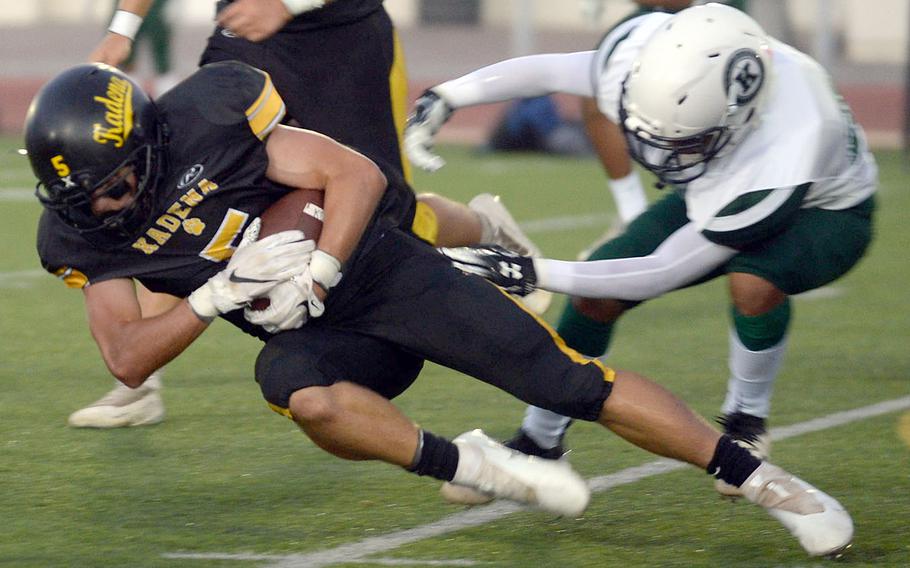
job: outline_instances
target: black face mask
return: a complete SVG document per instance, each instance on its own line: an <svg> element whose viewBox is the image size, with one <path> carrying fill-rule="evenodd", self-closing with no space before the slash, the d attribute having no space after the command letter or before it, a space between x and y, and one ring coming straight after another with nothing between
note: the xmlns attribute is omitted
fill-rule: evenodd
<svg viewBox="0 0 910 568"><path fill-rule="evenodd" d="M108 176L96 183L89 172L77 172L63 180L48 186L38 183L35 194L44 206L55 213L64 223L80 232L85 238L100 248L109 249L129 244L136 238L150 217L152 206L152 199L159 177L160 147L145 144L134 152ZM137 181L134 200L124 208L101 216L96 216L91 209L92 198L100 187L111 184L102 195L117 200L133 190L123 170L136 175ZM114 176L123 177L114 181Z"/></svg>

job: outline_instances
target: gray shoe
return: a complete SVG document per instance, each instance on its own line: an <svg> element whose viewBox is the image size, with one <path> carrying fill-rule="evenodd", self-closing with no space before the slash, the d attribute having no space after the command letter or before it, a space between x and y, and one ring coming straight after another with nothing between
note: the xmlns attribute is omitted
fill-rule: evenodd
<svg viewBox="0 0 910 568"><path fill-rule="evenodd" d="M160 378L156 372L140 387L133 389L119 383L103 397L90 405L74 412L68 418L68 425L75 428L115 428L158 424L164 420L165 410L160 392Z"/></svg>

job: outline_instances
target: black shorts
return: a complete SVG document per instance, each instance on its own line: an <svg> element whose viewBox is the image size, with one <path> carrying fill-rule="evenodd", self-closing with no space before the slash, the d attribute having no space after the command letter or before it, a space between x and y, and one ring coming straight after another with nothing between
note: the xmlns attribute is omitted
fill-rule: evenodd
<svg viewBox="0 0 910 568"><path fill-rule="evenodd" d="M464 275L426 244L398 229L384 233L330 294L324 316L298 329L276 335L268 341L257 359L256 378L267 401L278 409L286 409L292 392L306 387L330 385L343 380L363 385L389 398L399 395L415 380L425 359L475 377L510 393L525 402L578 419L596 420L612 387L613 371L567 347L553 329L497 288L479 277Z"/></svg>
<svg viewBox="0 0 910 568"><path fill-rule="evenodd" d="M394 28L385 10L379 9L366 17L353 22L301 31L283 30L262 42L254 43L224 32L218 27L209 39L199 65L226 60L239 60L268 72L287 107L288 116L302 127L323 133L373 158L382 159L403 172L403 166L393 108L406 109L406 92L397 86L392 93L392 85L406 84L401 61L396 61L397 52ZM401 81L395 80L399 73Z"/></svg>

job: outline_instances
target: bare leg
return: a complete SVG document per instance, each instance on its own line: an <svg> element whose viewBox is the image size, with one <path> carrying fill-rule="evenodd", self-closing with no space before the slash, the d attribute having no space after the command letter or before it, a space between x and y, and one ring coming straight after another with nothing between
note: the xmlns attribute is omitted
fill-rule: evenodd
<svg viewBox="0 0 910 568"><path fill-rule="evenodd" d="M417 198L432 209L436 215L438 227L438 234L436 246L449 247L465 246L480 243L483 227L478 215L475 211L469 209L466 205L432 193L420 193Z"/></svg>
<svg viewBox="0 0 910 568"><path fill-rule="evenodd" d="M640 375L625 371L617 371L612 393L607 399L602 410L599 422L624 439L655 454L687 462L703 469L710 463L721 434L666 389Z"/></svg>
<svg viewBox="0 0 910 568"><path fill-rule="evenodd" d="M137 295L140 305L143 318L148 318L156 316L168 311L174 306L182 300L168 294L151 292L141 284L137 282L136 285L137 291Z"/></svg>
<svg viewBox="0 0 910 568"><path fill-rule="evenodd" d="M341 382L328 387L310 387L296 391L290 398L290 410L295 421L320 448L341 458L352 460L366 460L375 459L403 467L411 467L417 448L419 428L388 400L373 391L349 382Z"/></svg>

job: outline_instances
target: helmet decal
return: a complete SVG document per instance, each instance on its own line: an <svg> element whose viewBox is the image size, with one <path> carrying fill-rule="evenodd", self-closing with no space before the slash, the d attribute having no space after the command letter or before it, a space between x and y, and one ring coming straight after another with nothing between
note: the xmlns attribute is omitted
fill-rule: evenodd
<svg viewBox="0 0 910 568"><path fill-rule="evenodd" d="M730 101L740 105L747 103L753 100L759 92L764 81L764 65L754 50L745 48L732 53L729 59L724 76L724 87L729 96Z"/></svg>
<svg viewBox="0 0 910 568"><path fill-rule="evenodd" d="M93 140L100 144L106 144L111 141L115 147L121 148L129 137L133 127L133 110L132 106L133 92L133 85L130 81L112 74L108 83L105 96L95 96L94 101L102 104L106 109L104 117L107 126L97 123L93 124Z"/></svg>

